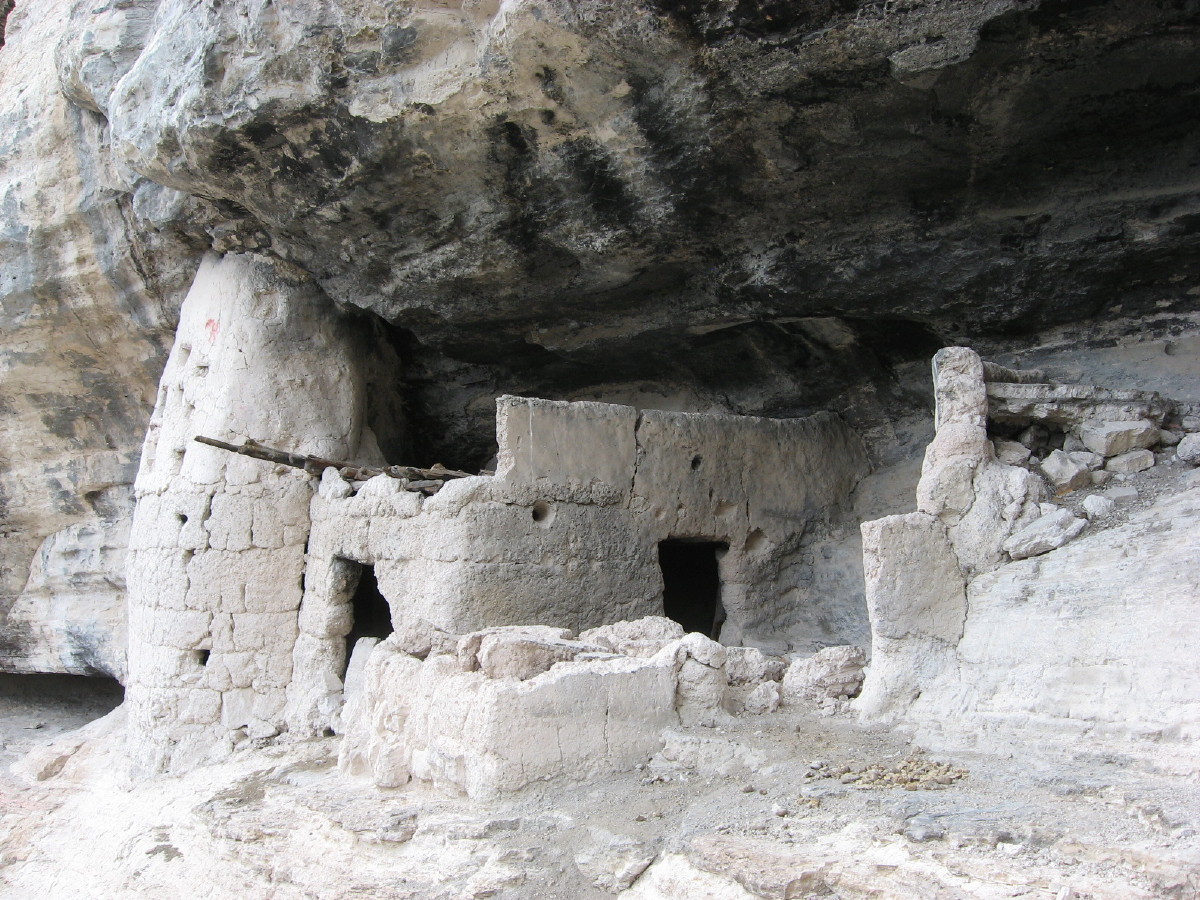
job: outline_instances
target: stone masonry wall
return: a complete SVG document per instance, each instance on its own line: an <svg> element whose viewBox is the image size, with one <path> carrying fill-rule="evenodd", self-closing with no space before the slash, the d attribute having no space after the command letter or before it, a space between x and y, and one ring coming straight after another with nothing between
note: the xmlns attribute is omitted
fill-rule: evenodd
<svg viewBox="0 0 1200 900"><path fill-rule="evenodd" d="M354 343L327 300L303 278L290 278L268 265L239 255L205 259L183 306L181 323L162 381L142 457L128 563L130 640L128 693L130 744L135 766L144 771L186 768L243 735L273 734L281 727L286 686L290 682L313 482L308 475L193 443L197 433L237 443L248 437L284 439L297 451L352 459L362 437L362 396Z"/></svg>

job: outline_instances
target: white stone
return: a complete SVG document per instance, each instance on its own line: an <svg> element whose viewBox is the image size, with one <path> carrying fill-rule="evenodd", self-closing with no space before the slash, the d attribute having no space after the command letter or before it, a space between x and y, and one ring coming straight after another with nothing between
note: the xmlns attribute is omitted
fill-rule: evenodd
<svg viewBox="0 0 1200 900"><path fill-rule="evenodd" d="M663 734L663 746L655 762L664 761L678 767L694 771L709 777L743 776L758 771L765 765L767 758L762 751L735 740L716 737L705 737L666 729Z"/></svg>
<svg viewBox="0 0 1200 900"><path fill-rule="evenodd" d="M1176 454L1178 459L1192 465L1200 465L1200 434L1191 433L1183 437L1176 448Z"/></svg>
<svg viewBox="0 0 1200 900"><path fill-rule="evenodd" d="M323 471L319 484L320 496L325 499L343 499L351 496L355 493L353 486L341 476L337 469L330 467Z"/></svg>
<svg viewBox="0 0 1200 900"><path fill-rule="evenodd" d="M775 711L782 701L780 685L777 681L765 681L758 684L746 697L742 705L744 711L748 714L761 714ZM861 668L860 670L860 683L861 681Z"/></svg>
<svg viewBox="0 0 1200 900"><path fill-rule="evenodd" d="M1084 499L1082 505L1089 519L1093 519L1102 518L1111 514L1115 509L1115 504L1111 499L1098 495L1090 495Z"/></svg>
<svg viewBox="0 0 1200 900"><path fill-rule="evenodd" d="M1148 759L1164 754L1179 771L1193 771L1200 759L1194 735L1200 732L1200 673L1195 664L1200 625L1194 614L1196 596L1200 595L1200 570L1193 564L1200 549L1200 529L1196 526L1200 487L1160 497L1152 507L1132 511L1126 522L1090 531L1050 555L1012 563L971 582L969 612L956 652L956 663L925 683L920 699L907 712L922 743L1011 752L1014 742L1060 746L1073 753L1083 741L1093 749L1105 744L1125 754Z"/></svg>
<svg viewBox="0 0 1200 900"><path fill-rule="evenodd" d="M601 646L624 655L646 657L651 657L668 644L684 636L684 629L676 622L664 616L649 616L633 621L623 621L583 631L577 636L580 641Z"/></svg>
<svg viewBox="0 0 1200 900"><path fill-rule="evenodd" d="M658 853L654 845L623 835L619 835L601 828L591 827L588 831L591 841L587 846L575 854L574 861L577 868L594 886L615 895L630 887L655 859Z"/></svg>
<svg viewBox="0 0 1200 900"><path fill-rule="evenodd" d="M1043 554L1062 546L1075 537L1086 527L1087 521L1072 514L1069 510L1063 509L1042 517L1011 536L1004 544L1004 548L1014 560L1022 559Z"/></svg>
<svg viewBox="0 0 1200 900"><path fill-rule="evenodd" d="M726 668L730 685L754 684L765 681L777 681L781 679L788 664L783 658L767 655L754 647L726 647Z"/></svg>
<svg viewBox="0 0 1200 900"><path fill-rule="evenodd" d="M1087 450L1075 450L1067 453L1072 460L1081 465L1085 466L1090 470L1097 470L1104 466L1104 457L1100 455Z"/></svg>
<svg viewBox="0 0 1200 900"><path fill-rule="evenodd" d="M998 439L994 441L996 458L1000 462L1007 465L1023 465L1029 460L1031 453L1028 447L1016 441Z"/></svg>
<svg viewBox="0 0 1200 900"><path fill-rule="evenodd" d="M1152 420L1143 420L1089 423L1083 426L1080 433L1081 439L1088 449L1107 458L1119 455L1135 449L1151 447L1159 441L1159 429Z"/></svg>
<svg viewBox="0 0 1200 900"><path fill-rule="evenodd" d="M490 678L510 678L518 680L526 680L547 671L555 664L573 659L582 654L603 649L582 642L539 639L519 634L503 633L492 633L483 637L478 653L479 668Z"/></svg>
<svg viewBox="0 0 1200 900"><path fill-rule="evenodd" d="M1128 475L1143 471L1155 465L1155 457L1151 450L1133 450L1111 458L1106 461L1105 469L1117 475Z"/></svg>
<svg viewBox="0 0 1200 900"><path fill-rule="evenodd" d="M866 655L861 648L853 646L827 647L810 657L793 661L784 676L782 686L784 702L788 704L852 697L857 696L862 686Z"/></svg>
<svg viewBox="0 0 1200 900"><path fill-rule="evenodd" d="M652 865L632 887L620 895L620 900L761 900L762 895L745 890L742 886L727 878L712 874L693 865L684 854L677 853L665 855Z"/></svg>

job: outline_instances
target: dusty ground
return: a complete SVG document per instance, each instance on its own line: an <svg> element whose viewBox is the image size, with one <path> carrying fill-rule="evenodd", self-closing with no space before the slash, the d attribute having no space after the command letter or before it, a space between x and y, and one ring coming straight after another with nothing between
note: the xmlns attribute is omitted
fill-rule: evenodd
<svg viewBox="0 0 1200 900"><path fill-rule="evenodd" d="M244 749L229 761L181 777L131 784L123 774L120 712L89 728L91 740L60 739L58 752L36 751L3 784L5 807L0 826L0 896L209 898L583 898L611 896L654 859L629 897L789 897L761 874L783 867L816 873L814 897L1133 898L1200 896L1199 785L1159 776L1116 755L1077 754L1055 759L939 757L968 773L934 789L860 785L843 767L894 770L914 754L902 735L858 727L849 711L786 711L731 720L723 727L679 729L672 740L681 762L653 761L640 771L584 785L544 784L497 803L474 803L420 789L380 790L336 772L336 739ZM711 874L720 891L669 893L654 873L672 860ZM40 782L29 779L57 767L60 771Z"/></svg>
<svg viewBox="0 0 1200 900"><path fill-rule="evenodd" d="M109 679L87 678L65 675L22 675L0 674L0 770L7 772L8 767L32 748L78 728L114 709L121 701L124 691L119 684Z"/></svg>

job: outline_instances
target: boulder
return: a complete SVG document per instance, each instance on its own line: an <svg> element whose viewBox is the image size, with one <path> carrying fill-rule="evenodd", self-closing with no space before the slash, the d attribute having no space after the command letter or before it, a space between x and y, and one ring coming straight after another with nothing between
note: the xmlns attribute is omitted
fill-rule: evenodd
<svg viewBox="0 0 1200 900"><path fill-rule="evenodd" d="M1160 429L1159 440L1160 445L1164 447L1173 447L1180 443L1180 442L1185 435L1179 431L1168 429Z"/></svg>
<svg viewBox="0 0 1200 900"><path fill-rule="evenodd" d="M1000 462L1007 465L1022 465L1027 462L1031 454L1030 449L1017 441L1001 440L994 440L996 458Z"/></svg>
<svg viewBox="0 0 1200 900"><path fill-rule="evenodd" d="M1013 560L1017 560L1043 554L1064 545L1083 531L1087 524L1087 520L1074 516L1069 510L1061 509L1055 512L1041 517L1011 536L1003 545Z"/></svg>
<svg viewBox="0 0 1200 900"><path fill-rule="evenodd" d="M781 703L781 695L780 684L775 681L764 681L752 690L743 703L743 711L749 714L761 714L775 711Z"/></svg>
<svg viewBox="0 0 1200 900"><path fill-rule="evenodd" d="M1096 470L1101 468L1104 464L1104 457L1099 454L1086 450L1074 450L1067 451L1067 455L1076 463L1084 466L1090 470Z"/></svg>
<svg viewBox="0 0 1200 900"><path fill-rule="evenodd" d="M1142 419L1130 421L1111 421L1087 424L1081 430L1080 436L1086 448L1105 457L1111 457L1126 453L1132 450L1152 447L1159 441L1160 429L1151 420Z"/></svg>

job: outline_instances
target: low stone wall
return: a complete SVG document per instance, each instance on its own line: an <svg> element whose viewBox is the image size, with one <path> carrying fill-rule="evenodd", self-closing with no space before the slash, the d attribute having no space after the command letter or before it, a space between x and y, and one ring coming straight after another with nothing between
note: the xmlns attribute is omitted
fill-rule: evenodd
<svg viewBox="0 0 1200 900"><path fill-rule="evenodd" d="M339 764L347 773L370 777L382 787L399 787L413 779L475 798L490 798L547 779L579 780L636 767L663 750L675 726L719 724L734 715L771 713L783 702L814 704L855 693L861 681L863 654L855 648L834 648L789 664L750 648L727 648L660 616L574 633L538 625L501 627L459 636L408 631L379 643L360 641L348 680L348 701L341 719L344 735Z"/></svg>

